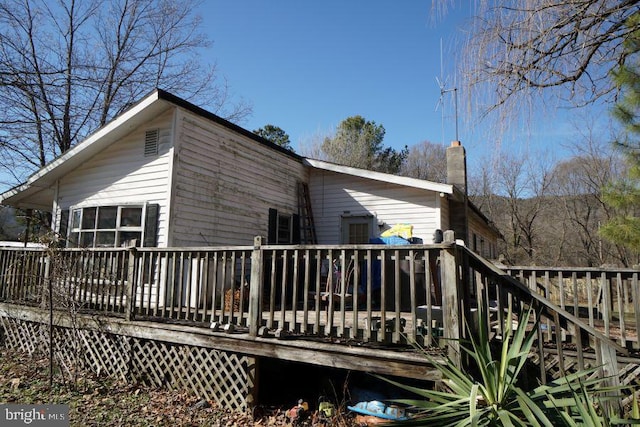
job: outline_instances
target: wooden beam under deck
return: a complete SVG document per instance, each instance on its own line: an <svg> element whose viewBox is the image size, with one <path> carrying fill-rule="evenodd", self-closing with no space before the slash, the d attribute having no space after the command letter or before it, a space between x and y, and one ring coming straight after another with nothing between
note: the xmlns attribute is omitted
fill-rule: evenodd
<svg viewBox="0 0 640 427"><path fill-rule="evenodd" d="M251 338L248 333L235 333L215 332L207 328L192 326L146 321L129 321L118 317L84 314L79 314L77 320L79 327L143 339L163 341L178 344L191 345L238 353L256 357L265 357L311 364L320 366L432 381L442 378L439 371L422 355L415 351L397 351L362 345L355 346L291 338L282 339L270 338ZM49 320L49 312L42 308L0 303L0 316L46 324ZM55 311L54 322L57 326L70 327L72 322L68 314Z"/></svg>

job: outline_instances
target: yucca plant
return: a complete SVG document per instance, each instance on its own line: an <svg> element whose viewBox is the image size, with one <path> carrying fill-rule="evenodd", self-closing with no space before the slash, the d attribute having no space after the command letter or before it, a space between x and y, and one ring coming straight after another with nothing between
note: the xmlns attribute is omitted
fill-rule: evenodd
<svg viewBox="0 0 640 427"><path fill-rule="evenodd" d="M492 344L487 327L480 327L478 331L469 331L469 343L462 343L461 348L469 357L477 372L473 375L459 368L450 359L443 364L425 352L425 357L430 358L433 364L442 373L444 391L416 388L386 379L385 380L417 395L422 398L396 401L417 409L417 416L394 424L405 426L524 426L597 425L589 421L600 416L593 405L585 405L582 396L592 396L601 379L590 377L598 368L587 369L568 375L549 383L528 388L522 386L518 380L523 373L536 333L536 324L531 331L527 331L528 321L535 312L530 308L521 312L517 327L513 330L511 310L506 318L505 333L497 352L492 351ZM479 310L481 325L486 325L488 320L487 313Z"/></svg>
<svg viewBox="0 0 640 427"><path fill-rule="evenodd" d="M573 395L575 399L575 403L570 411L564 410L559 412L562 417L562 424L571 427L608 427L611 425L609 417L605 417L599 412L594 404L594 396L585 387L580 384L580 388L574 391ZM555 399L552 395L550 398L552 404L555 404ZM579 413L579 416L574 415Z"/></svg>

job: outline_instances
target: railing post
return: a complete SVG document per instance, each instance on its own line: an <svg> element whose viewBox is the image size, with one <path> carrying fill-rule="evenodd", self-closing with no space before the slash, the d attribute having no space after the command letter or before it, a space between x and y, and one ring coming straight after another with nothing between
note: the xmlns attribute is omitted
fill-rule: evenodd
<svg viewBox="0 0 640 427"><path fill-rule="evenodd" d="M596 345L596 351L599 351L601 360L601 374L604 379L604 385L614 388L620 386L620 381L618 375L618 367L616 349L604 342L599 341ZM611 284L606 271L602 271L600 279L601 295L601 312L604 323L604 335L611 339L612 301ZM603 402L603 409L606 415L620 415L622 411L621 401L612 400ZM621 317L624 314L620 313Z"/></svg>
<svg viewBox="0 0 640 427"><path fill-rule="evenodd" d="M52 276L54 257L55 251L50 249L45 252L45 264L44 275L43 279L47 287L47 294L45 297L44 293L40 293L40 301L38 301L41 307L47 307L47 304L51 304L52 299L53 285L52 279L51 274ZM45 304L45 299L46 297L48 300Z"/></svg>
<svg viewBox="0 0 640 427"><path fill-rule="evenodd" d="M124 306L125 316L125 320L129 321L134 319L135 302L136 286L134 282L135 280L135 273L136 249L134 245L128 249L128 262L127 279L125 283L125 287L126 299Z"/></svg>
<svg viewBox="0 0 640 427"><path fill-rule="evenodd" d="M459 367L461 367L461 355L460 351L461 325L460 321L461 311L460 297L462 297L461 283L456 256L457 249L455 245L455 236L453 230L448 230L444 232L444 243L450 245L441 251L442 261L443 327L443 338L446 340L448 348L448 357Z"/></svg>
<svg viewBox="0 0 640 427"><path fill-rule="evenodd" d="M601 313L604 323L604 334L610 338L610 332L612 315L611 310L612 306L611 297L611 290L610 283L607 277L607 274L604 270L601 274L600 283L602 300L601 301Z"/></svg>
<svg viewBox="0 0 640 427"><path fill-rule="evenodd" d="M603 384L605 387L609 387L614 391L607 394L615 395L616 389L620 387L619 369L618 368L616 349L604 342L598 340L596 346L596 351L599 351L602 365L601 368L601 374L604 379ZM603 409L605 413L605 416L615 415L620 416L622 415L622 403L620 399L609 400L605 399L603 403Z"/></svg>
<svg viewBox="0 0 640 427"><path fill-rule="evenodd" d="M257 337L261 319L261 313L260 304L262 277L263 271L262 266L263 262L262 243L262 237L257 235L254 239L254 246L251 258L251 270L249 294L249 314L248 312L249 334L250 337Z"/></svg>

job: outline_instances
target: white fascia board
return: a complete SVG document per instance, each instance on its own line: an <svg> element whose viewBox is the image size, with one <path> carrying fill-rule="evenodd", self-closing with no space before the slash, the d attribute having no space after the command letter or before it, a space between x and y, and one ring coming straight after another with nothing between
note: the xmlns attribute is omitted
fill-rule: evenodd
<svg viewBox="0 0 640 427"><path fill-rule="evenodd" d="M91 149L95 142L100 140L119 128L153 103L158 100L158 92L154 91L153 93L123 113L115 119L102 127L83 141L70 149L35 173L27 180L27 184L32 182L42 177L57 168L65 162L83 152Z"/></svg>
<svg viewBox="0 0 640 427"><path fill-rule="evenodd" d="M439 183L430 181L378 172L340 165L310 158L304 158L303 163L308 166L318 169L330 171L359 177L369 179L410 187L447 194L453 194L453 186L449 184Z"/></svg>
<svg viewBox="0 0 640 427"><path fill-rule="evenodd" d="M24 184L20 184L17 186L12 188L1 194L0 195L0 203L4 200L5 200L13 196L26 190L30 187L30 185L26 183L22 183Z"/></svg>
<svg viewBox="0 0 640 427"><path fill-rule="evenodd" d="M108 144L113 141L108 139L109 135L121 131L126 132L139 125L135 117L159 100L159 94L156 90L92 134L87 138L52 161L33 174L24 182L0 195L0 203L22 193L27 197L29 191L38 191L42 188L46 188L54 184L57 179L75 167L75 163L80 163L104 148L100 142L101 140Z"/></svg>

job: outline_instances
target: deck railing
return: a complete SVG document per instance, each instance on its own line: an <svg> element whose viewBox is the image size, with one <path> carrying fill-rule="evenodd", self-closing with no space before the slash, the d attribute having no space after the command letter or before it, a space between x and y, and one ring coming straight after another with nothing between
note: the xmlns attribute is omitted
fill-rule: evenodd
<svg viewBox="0 0 640 427"><path fill-rule="evenodd" d="M186 322L229 332L245 332L250 336L311 337L332 342L390 345L417 343L424 346L446 346L451 357L460 360L460 338L466 334L465 325L488 328L491 334L505 336L505 326L530 319L506 319L510 307L515 314L520 306L534 306L538 317L537 346L541 361L549 344L554 345L561 371L567 369L562 351L576 352L579 368L584 366L586 352L594 353L597 363L616 373L616 355L638 346L636 330L640 308L637 270L553 269L516 268L504 271L465 248L454 243L453 232L445 232L445 242L437 245L350 245L334 246L304 245L287 246L263 245L259 236L252 246L209 248L141 248L88 250L70 249L0 249L0 302L46 306L51 299L56 307L121 316L129 320L150 320L170 322ZM480 324L477 314L480 307L491 315L489 324Z"/></svg>
<svg viewBox="0 0 640 427"><path fill-rule="evenodd" d="M534 346L538 354L541 381L546 381L549 377L548 366L543 362L551 351L554 355L553 370L558 376L574 370L597 366L601 367L603 376L610 377L609 382L615 385L618 372L617 355L629 355L628 349L617 342L612 328L607 329L598 325L594 318L599 311L595 306L596 299L592 300L587 299L588 304L581 306L584 301L572 298L571 310L568 303L569 287L562 279L559 283L559 291L564 292L564 297L557 293L552 296L550 281L538 282L535 278L543 271L543 277L552 277L551 271L561 272L561 269L530 269L530 275L522 268L506 272L502 270L465 248L465 262L468 267L468 290L472 295L464 298L484 305L487 312L493 312L498 319L495 332L504 336L504 328L515 322L528 322L536 327L536 340ZM534 308L535 313L532 319L513 318L508 320L503 317L505 313L513 312L518 313L523 306ZM578 275L576 269L576 275L568 277L575 286ZM476 327L493 327L491 323L487 325L476 325ZM602 282L602 286L606 286L608 282ZM592 315L582 315L588 311ZM613 276L619 277L620 271Z"/></svg>
<svg viewBox="0 0 640 427"><path fill-rule="evenodd" d="M635 350L640 349L637 328L640 323L640 295L638 287L638 270L618 268L572 268L508 267L505 272L551 302L582 320L589 325L598 329L606 336L616 341L623 347Z"/></svg>
<svg viewBox="0 0 640 427"><path fill-rule="evenodd" d="M414 340L429 346L442 330L442 305L439 297L439 259L443 247L431 245L404 245L396 246L374 245L320 246L262 246L257 238L250 290L252 312L258 315L251 334L261 334L275 331L276 335L300 334L331 337L364 342L403 343Z"/></svg>
<svg viewBox="0 0 640 427"><path fill-rule="evenodd" d="M77 250L13 249L0 249L0 300L19 304L47 305L49 287L54 291L54 306L60 308L72 301L76 310L98 312L134 319L145 319L194 323L230 331L245 331L254 336L308 336L354 341L400 344L414 341L430 346L444 333L439 279L441 253L448 245L418 245L274 246L263 245L258 237L254 246L219 248L146 248Z"/></svg>
<svg viewBox="0 0 640 427"><path fill-rule="evenodd" d="M15 249L0 249L0 301L29 305L47 305L51 300L57 308L68 308L79 311L90 310L113 314L124 314L128 303L127 285L129 281L129 266L135 263L130 251L118 249L94 250L85 250L73 249L57 250L34 248Z"/></svg>

